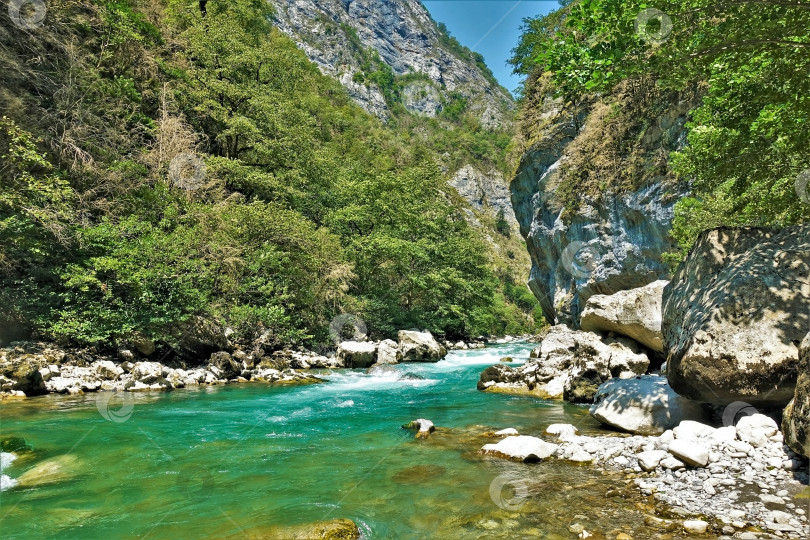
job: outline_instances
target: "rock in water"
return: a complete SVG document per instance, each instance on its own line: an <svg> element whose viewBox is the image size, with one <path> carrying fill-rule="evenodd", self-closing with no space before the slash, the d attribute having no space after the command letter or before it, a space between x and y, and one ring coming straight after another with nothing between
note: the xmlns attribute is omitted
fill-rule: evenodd
<svg viewBox="0 0 810 540"><path fill-rule="evenodd" d="M481 452L485 454L489 454L508 459L526 462L534 462L549 458L557 451L558 446L544 441L536 437L528 436L510 436L495 444L488 444L482 447Z"/></svg>
<svg viewBox="0 0 810 540"><path fill-rule="evenodd" d="M667 376L675 392L696 400L722 405L741 401L757 406L784 407L793 396L797 378L798 346L810 326L810 280L810 225L798 225L779 230L752 228L718 228L703 232L663 293L663 325L664 347L668 354Z"/></svg>
<svg viewBox="0 0 810 540"><path fill-rule="evenodd" d="M792 450L806 457L810 457L810 334L809 332L800 345L799 373L794 397L784 411L782 425L785 441Z"/></svg>
<svg viewBox="0 0 810 540"><path fill-rule="evenodd" d="M581 315L581 329L589 331L614 332L628 337L657 352L663 352L663 343L661 329L661 309L663 288L670 282L663 280L658 280L643 287L617 292L611 295L594 295L589 298Z"/></svg>
<svg viewBox="0 0 810 540"><path fill-rule="evenodd" d="M425 419L418 419L401 426L405 429L413 429L417 430L415 438L427 438L431 433L435 431L435 427L432 421Z"/></svg>
<svg viewBox="0 0 810 540"><path fill-rule="evenodd" d="M643 434L659 434L678 425L685 419L704 419L704 413L701 405L677 394L670 388L665 378L651 375L632 379L612 379L600 386L594 403L589 412L596 419L602 423L630 433Z"/></svg>
<svg viewBox="0 0 810 540"><path fill-rule="evenodd" d="M447 352L435 339L431 333L427 331L423 332L407 330L402 330L398 332L399 344L399 353L403 362L437 362L446 356Z"/></svg>
<svg viewBox="0 0 810 540"><path fill-rule="evenodd" d="M376 364L397 364L399 360L399 352L397 343L389 339L387 339L380 342L377 349L377 353Z"/></svg>
<svg viewBox="0 0 810 540"><path fill-rule="evenodd" d="M347 367L352 368L366 368L375 363L377 350L377 346L374 342L345 341L339 345L336 355L339 360Z"/></svg>

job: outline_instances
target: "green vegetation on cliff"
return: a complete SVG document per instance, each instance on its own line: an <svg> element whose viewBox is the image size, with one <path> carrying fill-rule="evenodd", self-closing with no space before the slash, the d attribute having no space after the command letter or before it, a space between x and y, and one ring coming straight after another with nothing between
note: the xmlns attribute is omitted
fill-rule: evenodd
<svg viewBox="0 0 810 540"><path fill-rule="evenodd" d="M528 100L541 82L574 109L604 96L628 95L649 113L635 121L641 124L658 116L650 108L696 93L701 97L690 114L688 141L665 160L665 168L692 186L692 196L678 202L673 231L683 247L688 248L702 229L720 225L788 225L810 219L810 194L800 175L810 167L810 139L806 136L810 120L810 6L804 1L771 2L766 0L732 2L664 0L652 6L638 0L577 0L546 16L526 20L523 35L512 60L516 73L533 74L525 90ZM572 185L562 187L574 193L582 187L583 175L571 175ZM635 132L643 137L643 127Z"/></svg>
<svg viewBox="0 0 810 540"><path fill-rule="evenodd" d="M6 338L33 332L70 342L115 346L139 334L161 342L192 316L200 316L234 328L234 339L247 342L263 333L278 345L324 341L330 318L345 311L361 315L374 335L387 335L402 327L421 327L453 337L529 330L533 307L508 279L494 273L482 235L469 226L451 200L431 138L414 137L407 125L387 127L355 106L338 82L324 76L271 22L271 10L264 0L208 1L203 14L196 2L96 0L48 4L47 25L22 31L4 19L0 41L10 72L0 85L0 247L0 300L5 308L0 320ZM487 148L507 143L490 134L479 136ZM475 143L475 129L459 131Z"/></svg>

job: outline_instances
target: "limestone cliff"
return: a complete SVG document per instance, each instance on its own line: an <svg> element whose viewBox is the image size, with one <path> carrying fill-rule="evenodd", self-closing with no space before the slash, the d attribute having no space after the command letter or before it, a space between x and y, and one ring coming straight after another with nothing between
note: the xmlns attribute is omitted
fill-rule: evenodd
<svg viewBox="0 0 810 540"><path fill-rule="evenodd" d="M512 204L532 260L529 285L541 303L545 317L551 323L578 327L580 314L588 298L595 294L608 294L641 286L668 277L669 271L664 255L675 247L670 234L674 203L688 191L688 186L670 176L666 161L670 152L684 144L686 115L694 103L694 94L661 94L635 88L621 88L612 95L596 98L576 106L554 99L546 81L542 77L529 83L520 129L524 151L511 186Z"/></svg>
<svg viewBox="0 0 810 540"><path fill-rule="evenodd" d="M285 33L294 39L321 71L340 80L352 96L364 109L384 119L389 117L393 109L400 107L419 115L435 117L445 107L461 101L487 127L500 127L509 124L514 103L508 92L497 84L480 56L461 46L437 26L419 0L270 0L276 9L276 24Z"/></svg>

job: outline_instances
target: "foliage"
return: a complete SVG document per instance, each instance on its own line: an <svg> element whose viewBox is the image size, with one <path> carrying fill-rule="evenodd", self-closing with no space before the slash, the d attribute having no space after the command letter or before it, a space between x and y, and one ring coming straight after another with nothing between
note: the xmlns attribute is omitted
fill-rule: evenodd
<svg viewBox="0 0 810 540"><path fill-rule="evenodd" d="M338 82L322 75L297 47L271 25L271 5L261 0L209 1L204 15L197 3L94 0L49 6L49 23L37 40L26 36L1 43L15 55L14 77L0 83L2 106L11 113L0 122L0 267L0 298L7 307L2 323L66 342L118 347L139 334L169 345L184 322L198 316L234 329L233 340L246 345L259 336L273 345L325 343L330 319L343 311L362 316L375 337L389 336L400 328L414 326L457 337L531 328L530 306L505 294L490 265L483 237L469 227L447 196L445 179L438 169L442 148L452 149L457 160L487 159L508 145L507 135L487 132L463 115L445 143L433 147L445 131L439 120L402 117L387 127L355 106ZM205 174L196 190L181 189L168 174L173 157L193 152L205 163ZM369 56L364 76L396 98L398 83L416 80L417 76L398 78L377 57ZM43 64L25 63L29 50L40 54Z"/></svg>
<svg viewBox="0 0 810 540"><path fill-rule="evenodd" d="M693 184L693 197L679 202L674 232L685 249L703 227L722 224L785 225L810 219L810 208L797 197L793 187L798 174L810 166L810 142L806 136L810 107L810 80L806 75L810 66L810 10L804 2L771 2L764 0L745 2L716 2L712 0L668 0L655 4L660 14L645 18L643 10L653 8L640 0L579 0L548 16L526 20L525 33L511 60L517 72L550 71L555 90L568 101L577 102L597 93L611 92L623 81L655 85L661 89L684 89L697 80L705 83L704 100L692 114L687 145L672 156L670 167Z"/></svg>

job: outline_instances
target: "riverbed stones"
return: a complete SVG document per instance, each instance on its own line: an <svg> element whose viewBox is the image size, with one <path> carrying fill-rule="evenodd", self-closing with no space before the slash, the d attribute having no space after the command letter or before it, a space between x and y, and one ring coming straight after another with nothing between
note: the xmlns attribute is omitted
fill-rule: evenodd
<svg viewBox="0 0 810 540"><path fill-rule="evenodd" d="M430 332L426 331L401 330L398 332L399 346L399 356L402 362L437 362L446 356L447 352L445 348L438 343Z"/></svg>
<svg viewBox="0 0 810 540"><path fill-rule="evenodd" d="M515 436L507 437L497 443L484 445L481 450L482 453L516 461L531 462L541 461L550 457L557 451L558 446L536 437L519 435L521 436Z"/></svg>
<svg viewBox="0 0 810 540"><path fill-rule="evenodd" d="M810 280L810 225L798 225L782 229L740 228L721 227L701 233L686 259L677 270L671 282L664 290L662 303L664 348L668 355L667 376L674 391L695 400L723 406L739 400L757 407L784 407L793 398L798 372L798 346L810 326Z"/></svg>
<svg viewBox="0 0 810 540"><path fill-rule="evenodd" d="M665 280L658 280L642 287L617 292L610 295L594 295L589 298L581 315L580 328L585 331L602 332L613 332L629 337L656 352L663 352L663 344L661 326L661 306L663 289L669 282Z"/></svg>
<svg viewBox="0 0 810 540"><path fill-rule="evenodd" d="M799 349L799 372L794 397L785 409L783 414L782 427L786 443L796 452L805 457L810 457L810 332L803 339Z"/></svg>
<svg viewBox="0 0 810 540"><path fill-rule="evenodd" d="M375 363L377 351L377 346L375 342L352 341L345 341L340 343L336 354L339 360L348 368L366 368Z"/></svg>
<svg viewBox="0 0 810 540"><path fill-rule="evenodd" d="M647 375L631 379L612 379L599 386L594 403L588 412L596 419L602 423L627 432L641 434L660 434L678 425L686 419L694 418L703 419L705 415L700 405L677 394L669 387L666 378L652 375Z"/></svg>

